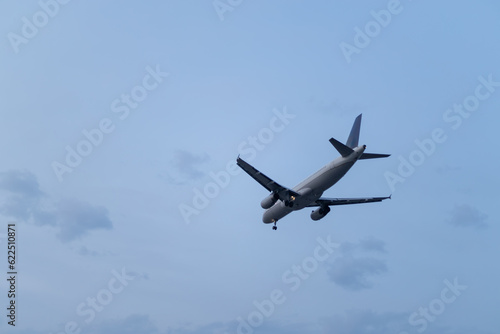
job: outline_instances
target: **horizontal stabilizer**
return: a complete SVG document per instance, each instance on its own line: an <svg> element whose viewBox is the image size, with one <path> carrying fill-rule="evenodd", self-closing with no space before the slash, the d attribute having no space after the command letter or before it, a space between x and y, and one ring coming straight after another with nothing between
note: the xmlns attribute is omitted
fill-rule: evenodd
<svg viewBox="0 0 500 334"><path fill-rule="evenodd" d="M368 153L364 153L360 156L359 160L365 159L369 159L382 158L388 157L391 155L389 154L380 154Z"/></svg>
<svg viewBox="0 0 500 334"><path fill-rule="evenodd" d="M333 138L332 137L329 141L337 150L342 156L342 157L346 157L350 155L353 151L353 149L347 146Z"/></svg>

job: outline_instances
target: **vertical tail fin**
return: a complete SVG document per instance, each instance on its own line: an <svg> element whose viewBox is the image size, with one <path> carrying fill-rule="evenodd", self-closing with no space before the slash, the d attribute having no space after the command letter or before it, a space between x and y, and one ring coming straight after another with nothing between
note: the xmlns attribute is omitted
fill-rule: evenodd
<svg viewBox="0 0 500 334"><path fill-rule="evenodd" d="M360 133L360 128L362 116L362 114L359 114L355 120L351 130L350 134L346 143L346 147L347 146L351 148L354 148L358 146L359 137Z"/></svg>

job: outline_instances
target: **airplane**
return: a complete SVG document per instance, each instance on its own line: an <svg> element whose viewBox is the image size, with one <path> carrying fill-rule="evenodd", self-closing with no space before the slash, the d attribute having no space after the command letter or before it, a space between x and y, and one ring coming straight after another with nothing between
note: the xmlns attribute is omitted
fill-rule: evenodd
<svg viewBox="0 0 500 334"><path fill-rule="evenodd" d="M331 211L330 206L378 202L391 198L391 196L383 197L353 198L329 198L321 197L324 192L338 182L358 160L390 157L390 154L364 153L367 145L358 145L362 115L361 113L355 120L345 145L332 137L329 141L341 155L301 182L292 189L282 186L253 167L238 156L236 164L271 193L261 201L261 206L265 211L262 219L265 224L273 223L273 230L277 229L276 222L290 213L308 207L319 207L310 214L311 219L315 221L322 219Z"/></svg>

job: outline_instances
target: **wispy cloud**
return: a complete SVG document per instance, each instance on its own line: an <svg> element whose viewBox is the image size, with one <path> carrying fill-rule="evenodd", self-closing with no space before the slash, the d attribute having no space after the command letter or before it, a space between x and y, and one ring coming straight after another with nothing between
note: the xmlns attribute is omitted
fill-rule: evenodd
<svg viewBox="0 0 500 334"><path fill-rule="evenodd" d="M12 170L0 173L0 190L3 190L8 195L4 197L0 208L0 212L4 215L13 217L24 220L28 220L33 214L38 204L45 196L41 190L35 176L28 171L20 170Z"/></svg>
<svg viewBox="0 0 500 334"><path fill-rule="evenodd" d="M109 321L98 324L86 331L88 334L134 334L138 333L151 334L208 334L252 333L271 334L287 334L318 333L318 324L310 323L297 323L274 321L266 321L257 331L241 329L237 321L227 322L213 322L203 325L195 325L193 324L169 327L167 330L160 330L147 315L132 315L124 319Z"/></svg>
<svg viewBox="0 0 500 334"><path fill-rule="evenodd" d="M264 334L300 334L304 333L313 334L376 334L399 333L411 333L416 332L408 325L408 315L403 312L376 312L369 310L350 310L341 314L337 314L308 322L279 321L275 320L265 322L256 332L250 331L238 330L238 325L235 321L227 323L223 322L214 322L203 325L191 324L187 325L170 327L164 330L160 329L148 315L133 314L124 318L112 319L93 324L83 328L85 333L92 334L205 334L257 333ZM466 334L470 333L481 334L494 334L491 332L483 331L476 328L453 328L440 326L436 324L425 331L426 334ZM35 330L19 330L19 334L41 334L47 332Z"/></svg>
<svg viewBox="0 0 500 334"><path fill-rule="evenodd" d="M470 205L466 204L457 205L453 208L451 212L451 216L448 222L453 225L459 227L471 227L481 229L488 227L487 219L487 215L476 208Z"/></svg>
<svg viewBox="0 0 500 334"><path fill-rule="evenodd" d="M265 322L255 333L268 334L300 334L304 333L315 334L374 334L403 333L414 332L413 328L409 328L408 315L403 312L376 312L369 310L350 310L341 314L337 314L308 322L278 321L274 320ZM86 333L93 334L134 334L138 333L145 334L206 334L253 333L253 331L246 331L241 329L236 322L225 323L220 321L198 326L192 325L170 327L165 331L159 329L147 315L132 315L126 318L111 320L96 324L86 329ZM468 333L493 334L476 329L456 329L440 326L436 324L426 330L426 334L464 334Z"/></svg>
<svg viewBox="0 0 500 334"><path fill-rule="evenodd" d="M321 333L350 334L376 334L399 333L416 333L417 331L408 323L408 314L401 312L376 312L369 310L350 310L344 313L322 318L320 322L322 329ZM453 328L441 326L437 324L434 324L425 330L425 334L464 334L468 333L489 334L493 333L482 331L476 328Z"/></svg>
<svg viewBox="0 0 500 334"><path fill-rule="evenodd" d="M21 195L28 198L37 197L41 196L43 194L39 186L36 176L28 171L24 170L10 170L5 172L0 172L0 189L4 189L10 191L11 193Z"/></svg>
<svg viewBox="0 0 500 334"><path fill-rule="evenodd" d="M344 254L352 253L359 250L368 252L372 251L382 253L386 253L385 246L385 242L379 239L372 237L367 237L362 239L357 243L345 242L341 244L340 249Z"/></svg>
<svg viewBox="0 0 500 334"><path fill-rule="evenodd" d="M436 170L437 173L443 175L455 172L461 170L461 167L456 166L448 164L444 164L442 165L437 167Z"/></svg>
<svg viewBox="0 0 500 334"><path fill-rule="evenodd" d="M327 273L330 279L336 284L346 289L355 290L370 289L373 285L371 277L387 272L387 267L384 261L378 258L372 256L368 256L367 253L385 253L385 243L381 240L374 238L365 238L356 243L345 242L339 247L340 255L327 264Z"/></svg>
<svg viewBox="0 0 500 334"><path fill-rule="evenodd" d="M80 254L82 256L89 256L96 257L105 255L104 253L93 250L90 249L83 245L78 250L78 254Z"/></svg>
<svg viewBox="0 0 500 334"><path fill-rule="evenodd" d="M378 313L368 310L352 310L344 313L328 317L322 318L320 322L324 333L349 334L376 334L399 333L407 327L407 315L403 313Z"/></svg>
<svg viewBox="0 0 500 334"><path fill-rule="evenodd" d="M54 200L40 189L36 176L28 171L14 170L0 173L0 189L3 193L0 209L1 214L18 220L43 226L48 225L57 228L57 236L61 241L65 242L80 238L92 230L101 229L112 229L112 223L108 216L108 212L106 208L102 206L96 206L86 202L74 199Z"/></svg>
<svg viewBox="0 0 500 334"><path fill-rule="evenodd" d="M387 267L383 261L373 258L355 258L351 256L344 256L332 262L327 271L330 279L338 285L351 290L359 290L372 288L374 284L370 281L370 277L383 273L387 271Z"/></svg>
<svg viewBox="0 0 500 334"><path fill-rule="evenodd" d="M60 231L58 235L62 241L68 241L76 239L95 229L112 229L112 222L108 217L108 213L107 209L101 206L94 206L88 203L72 199L70 200L63 200L57 204L55 214Z"/></svg>
<svg viewBox="0 0 500 334"><path fill-rule="evenodd" d="M85 332L89 334L139 334L137 333L146 334L158 334L160 333L158 329L146 315L132 315L123 319L114 320L110 320L97 324L85 328Z"/></svg>
<svg viewBox="0 0 500 334"><path fill-rule="evenodd" d="M210 161L210 157L206 154L199 154L193 153L183 150L176 150L170 163L171 167L166 178L167 178L170 183L177 184L184 184L190 181L196 180L201 178L207 174L200 168L205 164Z"/></svg>

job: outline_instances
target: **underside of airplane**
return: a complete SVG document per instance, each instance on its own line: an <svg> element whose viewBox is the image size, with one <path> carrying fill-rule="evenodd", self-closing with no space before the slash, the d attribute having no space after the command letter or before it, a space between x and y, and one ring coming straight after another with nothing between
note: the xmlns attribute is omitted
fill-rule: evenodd
<svg viewBox="0 0 500 334"><path fill-rule="evenodd" d="M276 223L282 218L294 211L300 210L306 207L317 207L310 215L312 220L320 220L330 212L330 206L379 202L392 197L338 198L330 198L322 197L322 193L339 181L358 160L390 157L390 154L383 154L365 153L366 145L358 145L362 115L360 114L355 120L346 144L340 142L333 138L329 140L341 156L332 161L293 188L284 187L256 169L238 156L236 164L271 193L261 201L261 207L266 210L263 215L263 222L267 224L273 223L273 230L277 229Z"/></svg>

